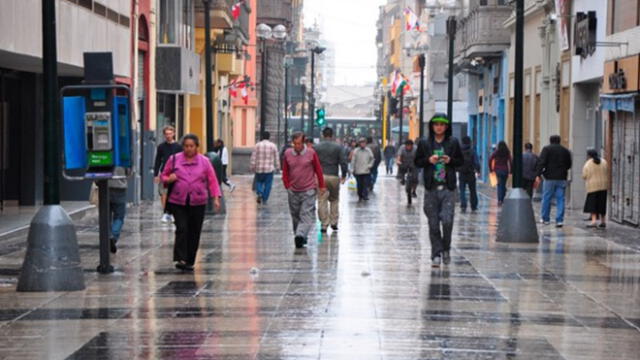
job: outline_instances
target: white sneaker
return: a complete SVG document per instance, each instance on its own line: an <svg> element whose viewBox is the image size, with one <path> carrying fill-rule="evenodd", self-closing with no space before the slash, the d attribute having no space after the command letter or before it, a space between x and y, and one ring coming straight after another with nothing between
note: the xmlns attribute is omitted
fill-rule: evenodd
<svg viewBox="0 0 640 360"><path fill-rule="evenodd" d="M172 221L171 216L171 215L166 213L162 215L161 222L164 223L170 223Z"/></svg>
<svg viewBox="0 0 640 360"><path fill-rule="evenodd" d="M175 219L174 216L169 214L169 219L170 223L175 223Z"/></svg>
<svg viewBox="0 0 640 360"><path fill-rule="evenodd" d="M230 191L231 193L235 190L236 186L236 185L232 183L231 185L230 183Z"/></svg>

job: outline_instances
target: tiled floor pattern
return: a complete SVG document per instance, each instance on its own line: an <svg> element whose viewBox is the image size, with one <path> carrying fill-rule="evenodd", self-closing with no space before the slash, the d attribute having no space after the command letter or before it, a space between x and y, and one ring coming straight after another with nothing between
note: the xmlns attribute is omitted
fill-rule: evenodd
<svg viewBox="0 0 640 360"><path fill-rule="evenodd" d="M227 198L228 215L208 218L194 274L179 273L171 263L173 228L159 223L159 208L150 204L130 209L119 250L113 259L117 272L106 276L95 274L98 257L96 213L90 212L76 224L88 289L71 293L15 293L15 284L24 253L25 236L4 238L0 244L0 359L479 359L640 359L640 252L632 240L618 241L616 230L598 231L585 230L576 213L563 230L540 226L541 244L529 245L495 243L498 208L485 196L478 214L457 214L452 265L432 270L429 261L430 248L420 200L409 207L396 180L382 176L370 202L358 204L355 194L343 188L339 232L316 236L305 250L294 250L285 194L278 182L269 205L257 206L249 189L250 177L236 178L241 186Z"/></svg>

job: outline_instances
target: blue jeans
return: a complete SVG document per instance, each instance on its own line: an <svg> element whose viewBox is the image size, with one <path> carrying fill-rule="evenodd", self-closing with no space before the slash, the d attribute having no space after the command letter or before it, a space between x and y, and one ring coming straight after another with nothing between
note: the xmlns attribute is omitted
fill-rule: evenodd
<svg viewBox="0 0 640 360"><path fill-rule="evenodd" d="M556 222L563 222L565 207L565 193L567 184L567 180L551 180L545 179L543 185L543 193L541 213L542 220L548 222L550 221L551 198L555 195L557 209Z"/></svg>
<svg viewBox="0 0 640 360"><path fill-rule="evenodd" d="M386 169L388 174L392 174L393 173L393 169L395 161L395 158L391 157L393 158L386 159L385 163L386 165Z"/></svg>
<svg viewBox="0 0 640 360"><path fill-rule="evenodd" d="M273 173L256 173L255 177L256 179L256 192L263 202L267 202L270 195L271 190L273 181Z"/></svg>
<svg viewBox="0 0 640 360"><path fill-rule="evenodd" d="M123 226L126 213L126 189L119 189L109 188L110 204L111 232L111 237L117 242L120 236L121 230Z"/></svg>
<svg viewBox="0 0 640 360"><path fill-rule="evenodd" d="M374 189L373 188L377 180L378 173L378 169L377 167L373 167L370 171L370 180L368 184L370 189Z"/></svg>
<svg viewBox="0 0 640 360"><path fill-rule="evenodd" d="M498 179L497 190L498 202L501 203L503 202L506 195L506 190L507 190L506 186L509 175L510 174L506 171L502 171L498 170L496 173Z"/></svg>

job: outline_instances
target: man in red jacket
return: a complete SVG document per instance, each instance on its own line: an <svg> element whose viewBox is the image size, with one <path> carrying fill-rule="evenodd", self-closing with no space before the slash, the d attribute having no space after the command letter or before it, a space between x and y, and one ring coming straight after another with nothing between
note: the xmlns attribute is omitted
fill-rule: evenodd
<svg viewBox="0 0 640 360"><path fill-rule="evenodd" d="M288 201L293 224L293 228L295 235L295 244L296 248L302 248L307 242L308 234L312 231L316 221L316 199L318 188L321 195L326 191L322 169L319 159L315 151L311 148L305 146L306 135L301 132L297 132L292 135L292 143L293 147L286 150L284 154L283 163L283 172L282 177L284 185L288 192Z"/></svg>

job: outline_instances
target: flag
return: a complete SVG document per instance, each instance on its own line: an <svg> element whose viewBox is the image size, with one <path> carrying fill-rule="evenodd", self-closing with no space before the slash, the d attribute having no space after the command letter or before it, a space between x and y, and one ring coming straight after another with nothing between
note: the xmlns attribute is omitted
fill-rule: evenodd
<svg viewBox="0 0 640 360"><path fill-rule="evenodd" d="M231 10L234 20L236 20L240 17L241 13L241 6L244 1L245 0L242 0L233 5Z"/></svg>
<svg viewBox="0 0 640 360"><path fill-rule="evenodd" d="M392 79L391 93L394 94L396 93L398 85L400 84L401 76L399 72L398 71L394 71L391 77Z"/></svg>
<svg viewBox="0 0 640 360"><path fill-rule="evenodd" d="M392 93L395 93L396 97L403 96L407 94L411 89L410 85L407 79L402 75L400 75L398 85L396 86L396 90Z"/></svg>
<svg viewBox="0 0 640 360"><path fill-rule="evenodd" d="M419 19L417 15L413 12L413 10L407 7L404 11L405 19L405 27L407 31L415 30L420 32L421 31L422 31Z"/></svg>
<svg viewBox="0 0 640 360"><path fill-rule="evenodd" d="M241 92L241 96L243 100L245 105L249 104L248 103L248 92L246 87L242 87Z"/></svg>

